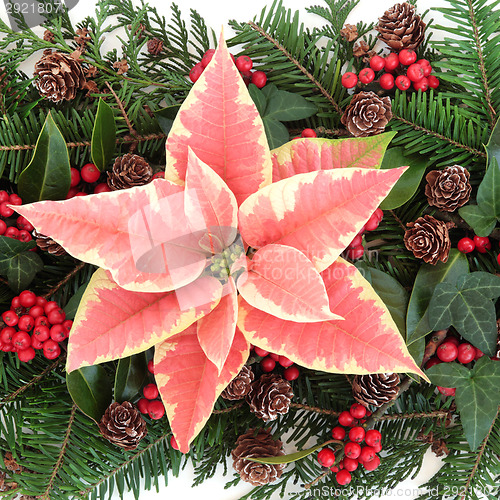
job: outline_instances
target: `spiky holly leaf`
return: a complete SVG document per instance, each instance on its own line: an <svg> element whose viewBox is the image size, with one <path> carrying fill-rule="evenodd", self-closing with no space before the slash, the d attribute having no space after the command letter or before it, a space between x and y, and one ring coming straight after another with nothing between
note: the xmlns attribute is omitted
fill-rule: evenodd
<svg viewBox="0 0 500 500"><path fill-rule="evenodd" d="M271 182L271 165L270 154L262 121L257 110L233 61L221 33L219 45L211 61L195 84L179 111L173 124L166 145L166 157L167 161L166 178L180 184L184 183L187 167L188 147L192 149L196 156L211 167L227 184L240 204L250 195Z"/></svg>
<svg viewBox="0 0 500 500"><path fill-rule="evenodd" d="M220 375L217 368L205 355L198 341L197 329L198 325L194 324L182 332L166 340L156 347L154 361L156 382L161 395L172 430L181 452L185 453L189 452L189 444L204 426L212 411L216 400L227 385L239 372L248 358L249 350L249 344L241 332L236 330L232 345Z"/></svg>
<svg viewBox="0 0 500 500"><path fill-rule="evenodd" d="M152 293L131 292L119 287L104 270L99 269L94 274L82 298L70 335L68 348L67 371L70 372L81 367L121 358L144 351L170 336L180 332L212 310L219 301L222 287L216 279L211 277L201 278L196 282L174 292Z"/></svg>
<svg viewBox="0 0 500 500"><path fill-rule="evenodd" d="M251 196L241 205L239 213L240 229L244 241L250 246L257 249L272 243L294 247L304 253L320 272L330 266L358 233L396 182L407 168L383 170L355 168L324 170L296 175L268 186Z"/></svg>
<svg viewBox="0 0 500 500"><path fill-rule="evenodd" d="M303 366L313 369L337 373L353 373L360 374L394 372L414 372L426 378L411 357L397 327L384 304L369 284L355 267L340 258L322 273L329 299L331 310L345 319L316 323L300 323L282 320L256 309L240 298L240 310L238 326L252 344L274 353L282 355Z"/></svg>

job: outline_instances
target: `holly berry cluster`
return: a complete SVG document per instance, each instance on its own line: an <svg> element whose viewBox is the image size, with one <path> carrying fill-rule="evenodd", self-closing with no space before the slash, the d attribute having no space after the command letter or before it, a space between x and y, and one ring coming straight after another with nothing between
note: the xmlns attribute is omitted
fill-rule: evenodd
<svg viewBox="0 0 500 500"><path fill-rule="evenodd" d="M46 358L51 360L57 358L61 352L59 343L68 338L73 322L66 319L66 315L56 301L48 301L43 297L38 296L29 290L25 290L11 300L11 309L2 313L2 320L6 326L0 331L0 350L7 352L16 352L20 362L30 362L36 355L36 350L41 350Z"/></svg>
<svg viewBox="0 0 500 500"><path fill-rule="evenodd" d="M354 260L361 258L363 255L365 250L362 244L363 233L366 231L374 231L378 227L380 223L383 218L383 211L378 207L366 223L361 230L355 237L349 245L346 254L349 259Z"/></svg>
<svg viewBox="0 0 500 500"><path fill-rule="evenodd" d="M70 189L66 197L68 199L78 196L85 196L90 193L85 192L87 189L91 191L95 194L111 191L106 182L98 182L101 177L101 173L97 167L92 163L87 163L79 170L75 168L71 168L71 180Z"/></svg>
<svg viewBox="0 0 500 500"><path fill-rule="evenodd" d="M260 366L263 372L271 372L275 369L277 364L284 368L283 372L283 376L286 380L291 381L296 380L299 376L300 372L296 365L290 360L287 357L272 353L258 347L252 345L252 349L257 356L261 357Z"/></svg>
<svg viewBox="0 0 500 500"><path fill-rule="evenodd" d="M359 73L359 79L355 72L347 72L342 75L341 84L346 88L354 88L358 83L358 79L361 84L368 84L374 81L378 72L378 80L381 87L386 90L391 90L394 86L403 91L407 91L412 85L415 90L420 90L424 92L431 88L436 89L439 85L439 80L436 76L432 75L432 68L428 59L421 59L417 61L417 55L415 51L411 49L403 49L399 53L391 52L385 57L377 55L373 56L370 60L369 67L362 69Z"/></svg>
<svg viewBox="0 0 500 500"><path fill-rule="evenodd" d="M8 205L22 205L22 199L16 193L9 194L4 190L0 190L0 235L1 235L24 242L33 240L31 232L34 228L27 219L22 216L16 218L12 217L14 214L14 210Z"/></svg>
<svg viewBox="0 0 500 500"><path fill-rule="evenodd" d="M449 335L445 339L438 347L436 351L436 355L431 358L425 365L425 369L428 369L432 366L445 362L452 362L457 361L462 364L465 365L476 361L484 355L482 351L469 343L459 339L453 335ZM456 388L448 388L437 386L439 392L446 396L454 396ZM490 358L493 360L499 360L499 358Z"/></svg>
<svg viewBox="0 0 500 500"><path fill-rule="evenodd" d="M138 401L137 406L140 412L144 414L148 414L151 419L156 420L161 419L165 413L165 407L161 400L158 399L159 393L156 383L148 383L143 389L143 397ZM154 365L152 359L148 363L148 369L150 373L154 374Z"/></svg>
<svg viewBox="0 0 500 500"><path fill-rule="evenodd" d="M248 56L242 55L235 59L233 55L231 56L244 81L247 86L251 83L262 89L267 83L267 77L265 73L259 70L255 71L252 71L253 65L252 59ZM215 52L215 49L210 49L205 52L202 58L190 71L189 76L190 80L194 83L199 79L205 68L211 60Z"/></svg>
<svg viewBox="0 0 500 500"><path fill-rule="evenodd" d="M331 448L324 448L318 452L317 459L322 467L327 467L336 474L335 478L338 484L342 486L350 483L352 478L351 474L362 464L366 471L376 470L380 464L380 459L377 454L382 450L382 435L378 430L372 429L366 431L362 425L371 414L362 404L354 403L349 410L341 412L338 418L339 425L332 429L332 438L339 441L343 441L343 448L339 449L338 459Z"/></svg>
<svg viewBox="0 0 500 500"><path fill-rule="evenodd" d="M481 237L476 235L472 238L466 237L460 239L457 245L457 249L462 253L467 254L472 252L476 250L480 253L486 253L491 250L492 247L490 239L487 237ZM500 252L497 256L497 261L500 266Z"/></svg>

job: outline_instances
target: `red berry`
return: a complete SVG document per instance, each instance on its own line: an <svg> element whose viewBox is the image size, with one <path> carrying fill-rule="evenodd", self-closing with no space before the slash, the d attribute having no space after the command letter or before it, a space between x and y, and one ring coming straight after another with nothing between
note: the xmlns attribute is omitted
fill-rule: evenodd
<svg viewBox="0 0 500 500"><path fill-rule="evenodd" d="M289 367L284 370L283 374L286 380L291 381L296 380L299 376L300 373L298 368L294 365Z"/></svg>
<svg viewBox="0 0 500 500"><path fill-rule="evenodd" d="M62 324L63 327L65 332L65 336L66 338L68 337L72 327L73 323L73 321L71 320L65 320Z"/></svg>
<svg viewBox="0 0 500 500"><path fill-rule="evenodd" d="M301 136L303 138L316 138L317 136L317 134L314 129L308 128L306 128L302 131Z"/></svg>
<svg viewBox="0 0 500 500"><path fill-rule="evenodd" d="M203 56L200 63L197 64L200 64L202 68L205 68L209 63L213 57L214 53L215 53L215 49L208 49Z"/></svg>
<svg viewBox="0 0 500 500"><path fill-rule="evenodd" d="M108 185L107 183L100 183L96 185L93 192L95 193L93 194L99 194L105 192L110 192L111 190Z"/></svg>
<svg viewBox="0 0 500 500"><path fill-rule="evenodd" d="M40 325L34 327L33 334L33 338L36 338L39 342L43 342L49 339L50 337L50 331L48 326Z"/></svg>
<svg viewBox="0 0 500 500"><path fill-rule="evenodd" d="M280 355L275 353L270 353L269 355L273 360L277 362L279 361Z"/></svg>
<svg viewBox="0 0 500 500"><path fill-rule="evenodd" d="M48 315L49 312L55 309L59 309L59 306L57 302L55 301L48 301L44 306L44 310L47 315Z"/></svg>
<svg viewBox="0 0 500 500"><path fill-rule="evenodd" d="M7 202L9 199L9 195L5 190L1 190L0 193L0 203Z"/></svg>
<svg viewBox="0 0 500 500"><path fill-rule="evenodd" d="M263 371L265 372L269 372L273 371L276 365L276 361L270 357L268 356L261 360L260 365Z"/></svg>
<svg viewBox="0 0 500 500"><path fill-rule="evenodd" d="M76 196L79 191L78 192L78 188L74 187L75 188L70 188L67 194L65 199L70 199Z"/></svg>
<svg viewBox="0 0 500 500"><path fill-rule="evenodd" d="M0 235L2 235L6 232L7 228L7 225L4 220L0 220Z"/></svg>
<svg viewBox="0 0 500 500"><path fill-rule="evenodd" d="M382 436L380 432L375 429L371 429L366 432L365 437L365 442L368 446L372 447L373 445L381 443Z"/></svg>
<svg viewBox="0 0 500 500"><path fill-rule="evenodd" d="M376 213L372 214L368 221L366 222L365 226L365 230L367 231L371 231L375 230L379 226L380 222L381 219L379 218L378 213L374 212Z"/></svg>
<svg viewBox="0 0 500 500"><path fill-rule="evenodd" d="M22 205L22 198L16 194L15 193L11 193L13 194L9 195L9 202L10 204L19 206Z"/></svg>
<svg viewBox="0 0 500 500"><path fill-rule="evenodd" d="M372 471L378 468L380 464L380 458L377 456L376 455L373 459L373 460L367 462L363 462L363 465L366 471Z"/></svg>
<svg viewBox="0 0 500 500"><path fill-rule="evenodd" d="M444 342L450 342L454 344L457 348L460 343L459 339L456 337L452 335L448 336L444 339Z"/></svg>
<svg viewBox="0 0 500 500"><path fill-rule="evenodd" d="M339 470L340 469L336 466L332 466L331 468L330 466L330 470L333 472L338 472Z"/></svg>
<svg viewBox="0 0 500 500"><path fill-rule="evenodd" d="M6 325L11 327L17 325L19 318L15 312L10 310L7 311L5 311L2 315L2 319Z"/></svg>
<svg viewBox="0 0 500 500"><path fill-rule="evenodd" d="M31 346L35 349L43 349L43 346L44 342L40 341L37 337L33 336L32 335Z"/></svg>
<svg viewBox="0 0 500 500"><path fill-rule="evenodd" d="M453 361L457 358L458 354L458 349L456 345L452 342L446 341L441 344L437 349L436 353L439 359L444 362L449 362Z"/></svg>
<svg viewBox="0 0 500 500"><path fill-rule="evenodd" d="M56 358L60 355L61 351L58 343L52 339L48 339L48 340L44 342L43 349L43 353L46 358L51 360Z"/></svg>
<svg viewBox="0 0 500 500"><path fill-rule="evenodd" d="M471 238L465 237L461 239L460 239L457 245L457 249L462 253L466 254L472 252L475 248L476 246L474 242Z"/></svg>
<svg viewBox="0 0 500 500"><path fill-rule="evenodd" d="M425 368L426 370L435 365L442 363L443 362L436 357L433 357L426 363Z"/></svg>
<svg viewBox="0 0 500 500"><path fill-rule="evenodd" d="M491 249L491 243L488 237L480 237L476 235L475 237L474 235L474 242L476 246L477 251L481 253L485 253L489 250Z"/></svg>
<svg viewBox="0 0 500 500"><path fill-rule="evenodd" d="M476 354L474 359L477 360L483 356L484 356L484 354L481 350L476 347L475 350L476 348Z"/></svg>
<svg viewBox="0 0 500 500"><path fill-rule="evenodd" d="M424 71L424 76L427 77L431 74L432 70L432 68L429 61L425 59L421 59L417 61L417 64L421 65Z"/></svg>
<svg viewBox="0 0 500 500"><path fill-rule="evenodd" d="M24 217L23 216L19 216L16 221L16 224L19 229L22 229L28 231L32 231L34 228L30 222Z"/></svg>
<svg viewBox="0 0 500 500"><path fill-rule="evenodd" d="M382 56L374 55L370 60L370 67L375 71L379 71L385 68L385 60Z"/></svg>
<svg viewBox="0 0 500 500"><path fill-rule="evenodd" d="M353 442L360 443L364 440L365 434L365 430L363 427L357 426L350 429L349 434L349 439Z"/></svg>
<svg viewBox="0 0 500 500"><path fill-rule="evenodd" d="M294 362L284 356L279 356L278 362L282 367L287 368L293 365Z"/></svg>
<svg viewBox="0 0 500 500"><path fill-rule="evenodd" d="M456 389L454 388L447 388L439 386L437 386L438 391L442 394L446 396L455 396Z"/></svg>
<svg viewBox="0 0 500 500"><path fill-rule="evenodd" d="M21 305L19 296L15 296L11 301L11 309L14 310L17 308L22 307Z"/></svg>
<svg viewBox="0 0 500 500"><path fill-rule="evenodd" d="M180 449L178 444L177 443L177 442L173 435L170 440L170 444L173 449L178 450Z"/></svg>
<svg viewBox="0 0 500 500"><path fill-rule="evenodd" d="M32 360L35 357L36 353L33 347L28 347L28 348L20 350L17 353L18 357L21 362L28 362Z"/></svg>
<svg viewBox="0 0 500 500"><path fill-rule="evenodd" d="M149 372L153 374L154 374L154 364L153 360L149 360L151 361L148 361L147 367Z"/></svg>
<svg viewBox="0 0 500 500"><path fill-rule="evenodd" d="M344 469L351 472L356 470L358 466L358 460L352 458L346 457L343 459L344 465Z"/></svg>
<svg viewBox="0 0 500 500"><path fill-rule="evenodd" d="M71 180L70 187L74 187L78 185L80 183L81 179L80 172L75 168L71 168Z"/></svg>
<svg viewBox="0 0 500 500"><path fill-rule="evenodd" d="M12 343L18 350L22 350L27 348L31 346L31 337L27 332L23 331L17 331L12 337Z"/></svg>
<svg viewBox="0 0 500 500"><path fill-rule="evenodd" d="M165 171L159 171L155 173L152 178L153 180L158 179L164 179L165 177Z"/></svg>
<svg viewBox="0 0 500 500"><path fill-rule="evenodd" d="M342 441L345 437L346 436L346 432L344 428L339 426L337 426L332 429L332 438L338 440Z"/></svg>
<svg viewBox="0 0 500 500"><path fill-rule="evenodd" d="M379 83L380 81L380 85L383 89L388 90L392 89L394 86L394 77L392 74L388 73L384 73L380 78Z"/></svg>
<svg viewBox="0 0 500 500"><path fill-rule="evenodd" d="M497 262L500 267L500 252L497 256Z"/></svg>
<svg viewBox="0 0 500 500"><path fill-rule="evenodd" d="M33 328L35 324L34 318L30 315L24 315L19 318L18 325L17 325L19 329L26 332L30 332Z"/></svg>
<svg viewBox="0 0 500 500"><path fill-rule="evenodd" d="M28 231L24 230L20 230L18 236L18 240L22 242L27 242L32 240L33 239L31 234Z"/></svg>
<svg viewBox="0 0 500 500"><path fill-rule="evenodd" d="M3 217L7 218L13 215L14 211L13 209L8 206L9 202L4 202L0 204L0 215Z"/></svg>
<svg viewBox="0 0 500 500"><path fill-rule="evenodd" d="M266 74L262 71L256 71L252 74L251 81L251 82L259 88L263 88L266 84L267 82L267 78Z"/></svg>
<svg viewBox="0 0 500 500"><path fill-rule="evenodd" d="M346 411L342 411L339 416L338 418L339 424L345 427L349 426L353 423L354 419L350 413L351 412Z"/></svg>
<svg viewBox="0 0 500 500"><path fill-rule="evenodd" d="M463 364L467 364L473 361L475 357L476 353L475 348L471 344L467 343L461 343L458 347L458 354L457 358L458 362Z"/></svg>
<svg viewBox="0 0 500 500"><path fill-rule="evenodd" d="M366 407L358 403L353 403L355 404L352 404L349 411L353 417L353 418L360 419L364 418L366 415Z"/></svg>
<svg viewBox="0 0 500 500"><path fill-rule="evenodd" d="M65 320L66 316L64 310L60 308L55 308L51 310L47 313L48 322L49 321L52 325L59 324L60 324Z"/></svg>
<svg viewBox="0 0 500 500"><path fill-rule="evenodd" d="M423 92L427 91L429 86L428 85L428 81L426 77L423 78L417 82L414 82L413 85L414 89L418 91L419 90L421 90Z"/></svg>
<svg viewBox="0 0 500 500"><path fill-rule="evenodd" d="M163 417L165 413L165 408L163 404L160 400L154 400L149 402L148 409L148 413L151 419L156 420L157 420Z"/></svg>
<svg viewBox="0 0 500 500"><path fill-rule="evenodd" d="M100 177L100 172L97 167L93 164L92 163L88 163L82 167L80 174L84 182L89 183L93 183L97 181Z"/></svg>
<svg viewBox="0 0 500 500"><path fill-rule="evenodd" d="M153 383L151 383L146 385L143 389L143 394L146 399L153 400L158 397L159 393L157 386Z"/></svg>
<svg viewBox="0 0 500 500"><path fill-rule="evenodd" d="M30 307L34 306L36 303L36 298L37 300L36 294L31 291L27 290L25 290L20 293L19 297L20 305L27 308Z"/></svg>
<svg viewBox="0 0 500 500"><path fill-rule="evenodd" d="M53 325L50 329L50 337L53 341L58 342L62 342L66 337L66 331L62 325L63 324L55 324L57 325Z"/></svg>
<svg viewBox="0 0 500 500"><path fill-rule="evenodd" d="M142 398L137 402L137 407L142 414L147 414L148 412L148 407L150 402L148 399Z"/></svg>
<svg viewBox="0 0 500 500"><path fill-rule="evenodd" d="M385 59L385 70L389 72L393 71L398 67L400 63L398 55L395 53L390 53Z"/></svg>
<svg viewBox="0 0 500 500"><path fill-rule="evenodd" d="M361 446L356 442L347 442L344 448L344 452L345 456L353 459L357 459L359 456L361 452Z"/></svg>
<svg viewBox="0 0 500 500"><path fill-rule="evenodd" d="M436 76L432 75L428 75L427 78L429 87L434 89L438 88L440 83L439 79Z"/></svg>
<svg viewBox="0 0 500 500"><path fill-rule="evenodd" d="M353 88L357 85L358 79L357 75L355 73L351 72L347 72L342 75L341 82L342 86L343 86L348 89Z"/></svg>
<svg viewBox="0 0 500 500"><path fill-rule="evenodd" d="M356 247L362 246L362 236L363 235L359 234L355 236L355 237L349 245L348 248L351 249L358 248Z"/></svg>
<svg viewBox="0 0 500 500"><path fill-rule="evenodd" d="M360 246L353 248L348 248L347 252L346 253L347 257L351 260L356 260L361 258L364 254L364 248L361 244Z"/></svg>
<svg viewBox="0 0 500 500"><path fill-rule="evenodd" d="M351 481L351 476L350 472L344 469L336 473L336 480L339 485L346 485L350 483Z"/></svg>
<svg viewBox="0 0 500 500"><path fill-rule="evenodd" d="M50 325L46 316L37 316L39 317L35 318L35 327L38 326L45 326L50 327Z"/></svg>
<svg viewBox="0 0 500 500"><path fill-rule="evenodd" d="M362 462L367 462L373 460L376 455L376 453L374 449L370 446L366 446L361 449L361 451L359 457L359 461Z"/></svg>
<svg viewBox="0 0 500 500"><path fill-rule="evenodd" d="M47 303L48 302L44 297L38 296L36 299L36 305L38 305L44 307Z"/></svg>
<svg viewBox="0 0 500 500"><path fill-rule="evenodd" d="M328 448L324 448L318 452L317 459L321 466L326 467L331 467L335 462L335 455L332 449Z"/></svg>
<svg viewBox="0 0 500 500"><path fill-rule="evenodd" d="M79 192L74 196L78 197L85 196L89 195L87 193L83 192Z"/></svg>
<svg viewBox="0 0 500 500"><path fill-rule="evenodd" d="M399 60L403 65L408 66L416 62L417 58L417 55L415 51L411 49L404 49L399 52Z"/></svg>
<svg viewBox="0 0 500 500"><path fill-rule="evenodd" d="M417 82L423 79L425 75L424 74L424 68L419 64L415 63L410 65L407 70L407 75L409 79L413 82Z"/></svg>
<svg viewBox="0 0 500 500"><path fill-rule="evenodd" d="M366 84L368 84L372 82L375 78L375 73L373 69L369 68L365 68L359 72L359 79L361 83Z"/></svg>
<svg viewBox="0 0 500 500"><path fill-rule="evenodd" d="M251 82L251 78L253 73L252 71L242 71L240 73L246 86L248 87L248 86Z"/></svg>
<svg viewBox="0 0 500 500"><path fill-rule="evenodd" d="M258 347L254 347L254 351L256 355L263 357L267 356L269 353L269 352L265 350Z"/></svg>
<svg viewBox="0 0 500 500"><path fill-rule="evenodd" d="M251 58L250 57L246 55L242 55L237 58L235 63L238 70L243 72L244 71L249 71L251 70L253 66L253 62Z"/></svg>
<svg viewBox="0 0 500 500"><path fill-rule="evenodd" d="M13 335L17 333L16 331L17 330L12 327L6 327L1 330L0 335L0 341L4 344L12 344L12 339Z"/></svg>
<svg viewBox="0 0 500 500"><path fill-rule="evenodd" d="M5 236L13 239L17 239L19 235L19 230L16 228L12 226L10 227L8 227L4 234Z"/></svg>
<svg viewBox="0 0 500 500"><path fill-rule="evenodd" d="M400 75L396 77L395 83L398 89L405 91L409 89L411 85L411 80L405 75Z"/></svg>

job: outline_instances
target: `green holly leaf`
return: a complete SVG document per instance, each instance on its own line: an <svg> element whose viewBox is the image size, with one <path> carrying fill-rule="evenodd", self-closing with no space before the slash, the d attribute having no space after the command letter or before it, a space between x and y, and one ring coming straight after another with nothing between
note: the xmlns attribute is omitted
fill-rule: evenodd
<svg viewBox="0 0 500 500"><path fill-rule="evenodd" d="M114 157L116 146L116 127L114 114L112 109L101 97L98 104L98 108L94 124L91 141L91 154L93 162L101 172L105 171L108 165Z"/></svg>
<svg viewBox="0 0 500 500"><path fill-rule="evenodd" d="M129 401L137 396L137 395L146 382L148 374L146 352L144 352L125 358L119 360L115 376L114 391L114 396L115 400L121 403L125 401Z"/></svg>
<svg viewBox="0 0 500 500"><path fill-rule="evenodd" d="M60 200L65 198L70 188L71 174L68 150L64 138L49 112L36 143L34 153L31 161L21 173L18 182L18 192L24 203L29 203L44 200Z"/></svg>
<svg viewBox="0 0 500 500"><path fill-rule="evenodd" d="M433 330L429 322L428 310L430 301L434 290L437 285L441 283L455 283L459 276L468 273L469 269L467 257L456 249L451 249L447 263L440 262L434 266L427 264L422 265L417 275L411 295L406 318L406 322L407 344L410 344L424 337Z"/></svg>
<svg viewBox="0 0 500 500"><path fill-rule="evenodd" d="M448 282L437 285L432 296L429 306L429 323L432 329L438 330L453 326L461 335L486 354L494 355L497 338L496 314L494 305L490 299L500 297L500 278L489 273L477 272L457 278L455 284Z"/></svg>

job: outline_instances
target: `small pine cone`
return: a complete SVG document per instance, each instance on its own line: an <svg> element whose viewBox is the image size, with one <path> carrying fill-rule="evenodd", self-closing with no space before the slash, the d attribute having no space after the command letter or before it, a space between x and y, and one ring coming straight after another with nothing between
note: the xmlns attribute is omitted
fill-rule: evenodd
<svg viewBox="0 0 500 500"><path fill-rule="evenodd" d="M395 373L384 373L380 374L355 375L352 385L353 395L356 401L365 406L368 405L379 407L386 403L395 399L399 393L399 389L398 385L400 381L399 375Z"/></svg>
<svg viewBox="0 0 500 500"><path fill-rule="evenodd" d="M407 224L408 228L404 235L404 242L407 249L413 252L414 256L422 259L427 263L434 265L439 261L447 262L451 245L448 228L455 226L451 223L445 223L427 214L413 222Z"/></svg>
<svg viewBox="0 0 500 500"><path fill-rule="evenodd" d="M370 47L367 42L363 41L365 40L361 40L355 44L353 48L353 55L356 57L362 57L366 55L370 51Z"/></svg>
<svg viewBox="0 0 500 500"><path fill-rule="evenodd" d="M136 448L141 440L147 435L146 423L139 412L130 402L126 401L121 404L117 402L113 403L108 407L99 424L100 433L109 441L114 444L127 450L132 450Z"/></svg>
<svg viewBox="0 0 500 500"><path fill-rule="evenodd" d="M250 457L275 457L284 455L281 441L273 439L269 429L260 429L256 431L252 428L248 432L238 437L235 448L231 453L233 460L233 467L239 473L242 480L250 483L255 486L259 486L267 484L274 481L280 477L286 464L263 464L244 459Z"/></svg>
<svg viewBox="0 0 500 500"><path fill-rule="evenodd" d="M379 20L378 24L375 29L379 32L378 38L389 46L393 50L398 51L405 49L415 49L424 41L425 25L420 16L415 13L415 7L407 2L396 4L385 12Z"/></svg>
<svg viewBox="0 0 500 500"><path fill-rule="evenodd" d="M111 190L117 190L126 189L131 187L144 185L149 183L152 179L153 175L153 171L152 169L145 159L137 155L128 153L116 159L111 172L108 172L107 184Z"/></svg>
<svg viewBox="0 0 500 500"><path fill-rule="evenodd" d="M355 137L364 137L376 135L382 133L392 117L391 102L389 97L379 97L376 93L363 91L354 95L350 103L347 107L341 119L342 124L344 124L350 133Z"/></svg>
<svg viewBox="0 0 500 500"><path fill-rule="evenodd" d="M358 37L358 33L356 25L346 24L340 32L340 34L347 42L351 42L356 40Z"/></svg>
<svg viewBox="0 0 500 500"><path fill-rule="evenodd" d="M441 170L434 170L429 172L426 177L427 184L425 187L425 194L428 200L429 205L434 206L443 211L452 212L466 204L469 200L471 191L471 186L469 181L470 175L467 169L458 165L454 165Z"/></svg>
<svg viewBox="0 0 500 500"><path fill-rule="evenodd" d="M257 380L252 383L252 387L250 392L245 399L249 405L252 412L265 421L275 420L279 414L286 414L289 410L290 404L293 397L293 392L291 386L288 381L277 375L271 373L263 375Z"/></svg>
<svg viewBox="0 0 500 500"><path fill-rule="evenodd" d="M240 400L245 398L249 393L252 387L252 383L254 379L254 374L250 367L245 365L238 374L229 384L221 394L224 399L231 400Z"/></svg>
<svg viewBox="0 0 500 500"><path fill-rule="evenodd" d="M32 231L32 236L35 240L37 245L41 250L49 253L56 256L60 256L66 254L66 252L64 248L51 238L38 232L35 230Z"/></svg>
<svg viewBox="0 0 500 500"><path fill-rule="evenodd" d="M163 41L157 38L152 38L154 39L150 39L147 43L147 48L148 52L152 55L158 55L162 52L163 48Z"/></svg>
<svg viewBox="0 0 500 500"><path fill-rule="evenodd" d="M35 79L35 85L40 95L56 103L66 100L72 100L76 95L77 90L83 88L85 83L85 78L83 69L80 62L69 56L59 52L53 52L49 50L44 52L43 56L35 65L34 75Z"/></svg>
<svg viewBox="0 0 500 500"><path fill-rule="evenodd" d="M43 40L48 42L53 43L55 39L55 35L49 30L45 30L43 36Z"/></svg>

